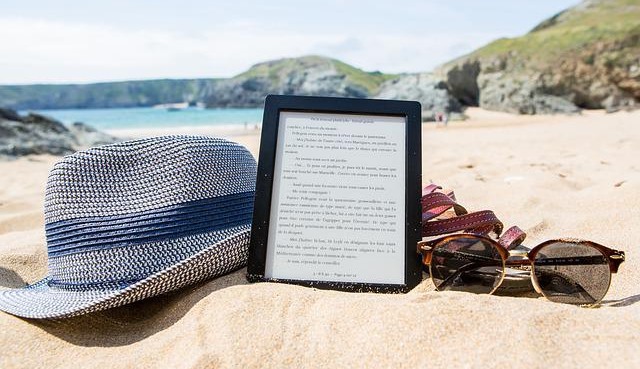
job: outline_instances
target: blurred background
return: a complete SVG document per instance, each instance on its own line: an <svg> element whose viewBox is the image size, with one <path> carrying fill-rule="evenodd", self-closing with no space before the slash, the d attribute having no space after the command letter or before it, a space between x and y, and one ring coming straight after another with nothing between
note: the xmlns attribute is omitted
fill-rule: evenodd
<svg viewBox="0 0 640 369"><path fill-rule="evenodd" d="M219 132L259 129L264 98L268 93L420 100L425 121L465 120L467 107L519 114L578 114L584 109L605 109L609 112L636 108L640 99L640 4L639 0L548 0L521 2L502 0L483 1L349 1L333 0L301 4L295 1L238 1L221 3L204 1L88 2L65 0L61 1L2 2L0 30L4 51L0 57L0 128L0 155L19 155L20 140L7 138L21 134L13 122L40 122L55 132L56 121L75 132L76 140L88 144L110 141L107 135L98 135L94 128L116 137L143 136L150 133L187 132L192 127L216 128Z"/></svg>

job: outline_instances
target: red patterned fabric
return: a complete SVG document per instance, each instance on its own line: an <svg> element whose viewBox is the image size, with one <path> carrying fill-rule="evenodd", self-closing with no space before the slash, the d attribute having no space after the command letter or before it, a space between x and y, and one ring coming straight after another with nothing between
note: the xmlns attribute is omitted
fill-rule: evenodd
<svg viewBox="0 0 640 369"><path fill-rule="evenodd" d="M457 203L453 191L438 192L443 188L435 184L431 184L423 188L421 201L422 211L422 237L430 237L459 232L463 232L483 235L487 235L493 232L499 237L503 229L503 224L492 211L486 210L470 213L462 206ZM526 236L525 232L516 226L512 226L499 239L499 243L503 246L508 249L512 248L520 244ZM443 216L448 210L453 210L455 216L447 217L444 219L435 219Z"/></svg>

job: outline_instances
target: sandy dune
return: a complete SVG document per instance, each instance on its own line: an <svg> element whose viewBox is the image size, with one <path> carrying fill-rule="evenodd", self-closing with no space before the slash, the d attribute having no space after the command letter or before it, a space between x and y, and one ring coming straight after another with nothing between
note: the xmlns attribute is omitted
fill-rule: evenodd
<svg viewBox="0 0 640 369"><path fill-rule="evenodd" d="M540 368L591 367L640 368L640 112L608 114L592 111L576 117L520 116L469 109L471 120L440 129L426 124L423 130L423 183L433 181L455 189L460 202L472 210L493 209L507 225L517 224L529 233L526 244L531 246L546 239L567 236L589 239L627 252L627 260L621 267L601 308L587 309L549 302L542 298L505 297L436 292L428 280L406 295L350 294L277 284L246 284L243 270L178 292L106 311L61 321L28 321L0 312L0 368L65 367L83 368L126 367L198 368L219 367L391 367ZM0 163L0 287L18 287L35 281L47 274L42 206L46 176L56 157L34 157ZM255 131L234 137L257 155L259 137Z"/></svg>

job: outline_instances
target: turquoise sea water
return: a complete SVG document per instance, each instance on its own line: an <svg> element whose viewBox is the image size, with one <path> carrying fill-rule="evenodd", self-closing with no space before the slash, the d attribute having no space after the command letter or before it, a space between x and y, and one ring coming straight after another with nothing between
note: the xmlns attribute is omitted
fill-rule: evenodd
<svg viewBox="0 0 640 369"><path fill-rule="evenodd" d="M82 122L102 130L135 129L146 129L184 127L215 126L234 126L243 127L246 122L248 127L252 127L256 124L261 124L262 118L262 109L237 109L233 108L223 109L206 109L190 108L177 111L168 111L164 109L150 108L123 108L101 109L76 109L42 110L36 112L46 115L68 124L75 122Z"/></svg>

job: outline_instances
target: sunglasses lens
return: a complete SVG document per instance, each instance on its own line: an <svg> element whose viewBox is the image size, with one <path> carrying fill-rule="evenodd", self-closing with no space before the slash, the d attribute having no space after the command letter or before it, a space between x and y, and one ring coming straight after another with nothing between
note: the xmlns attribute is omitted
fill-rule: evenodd
<svg viewBox="0 0 640 369"><path fill-rule="evenodd" d="M461 291L477 293L491 293L497 288L501 281L504 273L504 263L501 255L494 244L481 238L462 236L444 240L435 246L432 253L430 268L431 277L437 289L441 291Z"/></svg>
<svg viewBox="0 0 640 369"><path fill-rule="evenodd" d="M587 304L593 304L601 300L608 290L611 277L608 260L604 254L594 247L583 243L557 242L544 246L537 254L534 261L534 278L542 292L550 301L580 305Z"/></svg>

